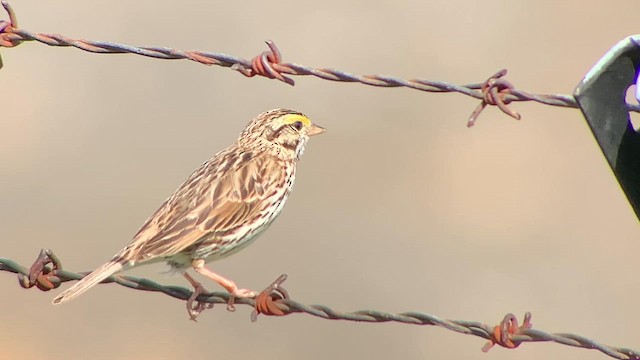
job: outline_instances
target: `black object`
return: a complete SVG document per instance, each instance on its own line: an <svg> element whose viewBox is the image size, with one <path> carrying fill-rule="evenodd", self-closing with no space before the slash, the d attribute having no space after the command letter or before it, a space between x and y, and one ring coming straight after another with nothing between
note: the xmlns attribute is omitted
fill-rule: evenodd
<svg viewBox="0 0 640 360"><path fill-rule="evenodd" d="M577 87L574 94L578 104L604 154L624 191L638 218L640 219L640 134L636 133L631 124L626 102L627 89L636 82L640 63L640 34L624 39L615 46L594 66Z"/></svg>

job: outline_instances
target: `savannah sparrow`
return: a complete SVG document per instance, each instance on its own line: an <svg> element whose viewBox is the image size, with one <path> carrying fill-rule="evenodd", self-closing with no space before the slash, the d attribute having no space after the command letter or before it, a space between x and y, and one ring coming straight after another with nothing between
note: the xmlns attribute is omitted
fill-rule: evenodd
<svg viewBox="0 0 640 360"><path fill-rule="evenodd" d="M302 113L285 109L276 109L260 114L250 122L233 145L219 152L193 172L188 178L143 225L129 244L111 259L55 298L52 303L58 304L71 300L114 273L143 264L165 261L175 270L180 271L196 290L186 305L192 319L203 309L203 305L192 306L194 300L203 290L202 285L185 272L189 267L220 284L235 298L256 297L256 292L238 287L234 282L205 267L205 263L232 255L249 245L265 230L280 213L290 193L295 177L297 163L303 152L309 137L325 132L324 128L314 124Z"/></svg>

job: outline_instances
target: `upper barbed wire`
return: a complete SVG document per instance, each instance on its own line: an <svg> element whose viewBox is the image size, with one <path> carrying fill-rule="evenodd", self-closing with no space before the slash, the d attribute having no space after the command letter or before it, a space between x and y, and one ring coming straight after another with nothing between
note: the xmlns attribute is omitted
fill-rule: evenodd
<svg viewBox="0 0 640 360"><path fill-rule="evenodd" d="M517 89L503 78L506 74L506 70L501 70L483 82L463 85L458 85L441 81L434 81L422 79L403 79L391 76L377 75L358 75L332 68L316 68L299 64L282 62L282 55L273 41L267 41L268 50L250 60L222 53L197 51L187 51L164 47L138 47L110 42L75 39L57 34L34 33L18 27L16 14L6 0L2 0L2 5L9 16L9 20L0 20L0 47L14 47L25 41L37 41L51 46L74 47L88 52L104 54L122 54L127 53L165 60L185 59L207 65L216 65L231 68L248 77L257 75L281 81L294 86L294 80L285 75L304 76L313 76L327 80L343 82L354 82L377 87L404 87L427 92L440 93L458 92L482 101L468 119L467 125L472 127L486 105L496 105L504 113L519 120L520 115L506 106L511 102L532 101L547 105L562 107L577 108L578 106L574 96L562 94L535 94ZM626 104L629 111L640 112L640 105ZM0 57L0 69L3 62Z"/></svg>
<svg viewBox="0 0 640 360"><path fill-rule="evenodd" d="M266 288L254 299L241 298L235 299L235 304L247 305L254 308L251 318L254 322L259 314L281 316L296 313L307 314L324 319L374 323L393 322L415 325L432 325L463 334L472 335L488 340L481 350L485 352L496 344L506 348L516 348L523 342L553 342L564 345L596 350L613 358L625 360L640 360L640 352L628 348L609 346L583 336L569 333L550 333L532 328L530 313L525 314L523 324L519 325L516 317L512 314L507 314L497 326L491 326L477 321L449 320L421 312L410 312L394 313L372 310L361 310L350 312L341 312L324 305L308 305L292 300L282 285L287 275L282 275ZM24 288L37 287L45 292L58 287L64 282L78 280L84 277L88 273L76 273L63 270L61 262L51 250L43 249L37 259L29 269L10 259L0 258L0 271L18 274L19 284ZM165 286L148 279L130 276L113 275L101 283L115 283L136 290L159 292L181 300L188 300L194 292L186 288L178 286ZM201 303L214 304L230 304L230 294L225 292L202 293L196 300Z"/></svg>

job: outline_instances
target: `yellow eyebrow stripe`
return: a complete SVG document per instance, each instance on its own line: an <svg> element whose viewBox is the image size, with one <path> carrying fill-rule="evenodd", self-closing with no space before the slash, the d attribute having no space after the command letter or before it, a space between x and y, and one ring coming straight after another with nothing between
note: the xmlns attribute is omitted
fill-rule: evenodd
<svg viewBox="0 0 640 360"><path fill-rule="evenodd" d="M305 116L296 114L287 114L289 115L285 115L281 118L284 125L290 125L298 121L302 123L307 127L311 125L311 121Z"/></svg>

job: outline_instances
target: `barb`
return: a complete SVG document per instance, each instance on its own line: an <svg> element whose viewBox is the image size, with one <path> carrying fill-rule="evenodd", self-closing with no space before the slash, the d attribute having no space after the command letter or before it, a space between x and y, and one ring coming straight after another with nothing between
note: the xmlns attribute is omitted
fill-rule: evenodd
<svg viewBox="0 0 640 360"><path fill-rule="evenodd" d="M482 84L481 88L483 96L482 102L478 106L473 112L470 117L467 124L468 127L472 127L482 111L488 104L497 106L504 113L519 121L521 118L520 114L510 109L507 105L511 101L508 97L511 92L515 90L512 84L502 78L507 74L507 70L503 69L489 78Z"/></svg>
<svg viewBox="0 0 640 360"><path fill-rule="evenodd" d="M56 34L35 33L18 28L16 15L6 0L2 0L2 4L9 16L9 21L0 21L0 47L14 47L25 41L37 41L50 46L73 47L89 52L104 54L122 54L127 53L165 60L185 59L207 65L216 65L231 68L248 77L257 75L281 81L294 86L294 81L285 75L312 76L322 79L343 82L356 82L361 84L379 87L401 87L435 93L449 93L454 92L469 96L482 101L469 118L468 126L472 126L485 105L495 105L511 117L520 118L519 114L511 110L506 105L512 102L532 101L547 105L573 108L577 108L577 104L573 96L560 94L533 94L515 89L509 82L502 78L506 74L506 70L502 70L484 82L464 85L458 85L445 82L420 79L401 79L396 77L379 75L357 75L339 70L327 68L316 68L294 63L283 63L281 53L273 41L266 41L269 49L251 60L245 59L222 53L180 50L164 47L138 47L110 42L75 39ZM629 111L640 112L640 105L626 104ZM0 57L0 68L2 63Z"/></svg>
<svg viewBox="0 0 640 360"><path fill-rule="evenodd" d="M499 325L495 326L490 338L486 345L482 349L483 352L487 352L496 344L510 349L516 348L520 345L521 341L513 339L513 337L532 327L531 320L531 313L527 312L524 318L523 326L518 326L517 318L512 314L507 314Z"/></svg>
<svg viewBox="0 0 640 360"><path fill-rule="evenodd" d="M256 321L258 314L278 316L283 316L295 313L302 313L325 319L375 323L394 322L415 325L427 325L438 326L459 333L476 336L489 341L482 349L485 353L496 344L506 348L517 348L522 342L539 342L544 341L589 349L595 349L615 359L640 359L640 352L626 348L608 346L582 336L568 333L549 333L532 328L530 313L525 314L524 324L520 327L514 314L507 314L499 325L493 327L479 322L443 319L433 315L417 312L390 313L372 310L361 310L350 312L340 312L323 305L306 305L290 299L288 292L281 285L286 279L286 275L282 275L254 299L236 299L236 304L247 305L255 308L250 319ZM86 273L75 273L63 270L60 261L50 250L44 249L29 269L9 259L0 258L0 270L18 274L19 282L25 289L35 286L45 291L57 288L63 282L81 279ZM144 278L116 275L106 279L103 283L113 282L132 289L159 292L184 301L193 301L191 290L177 286L165 286ZM222 292L198 293L197 302L204 304L228 304L230 295ZM52 286L37 286L40 281Z"/></svg>

